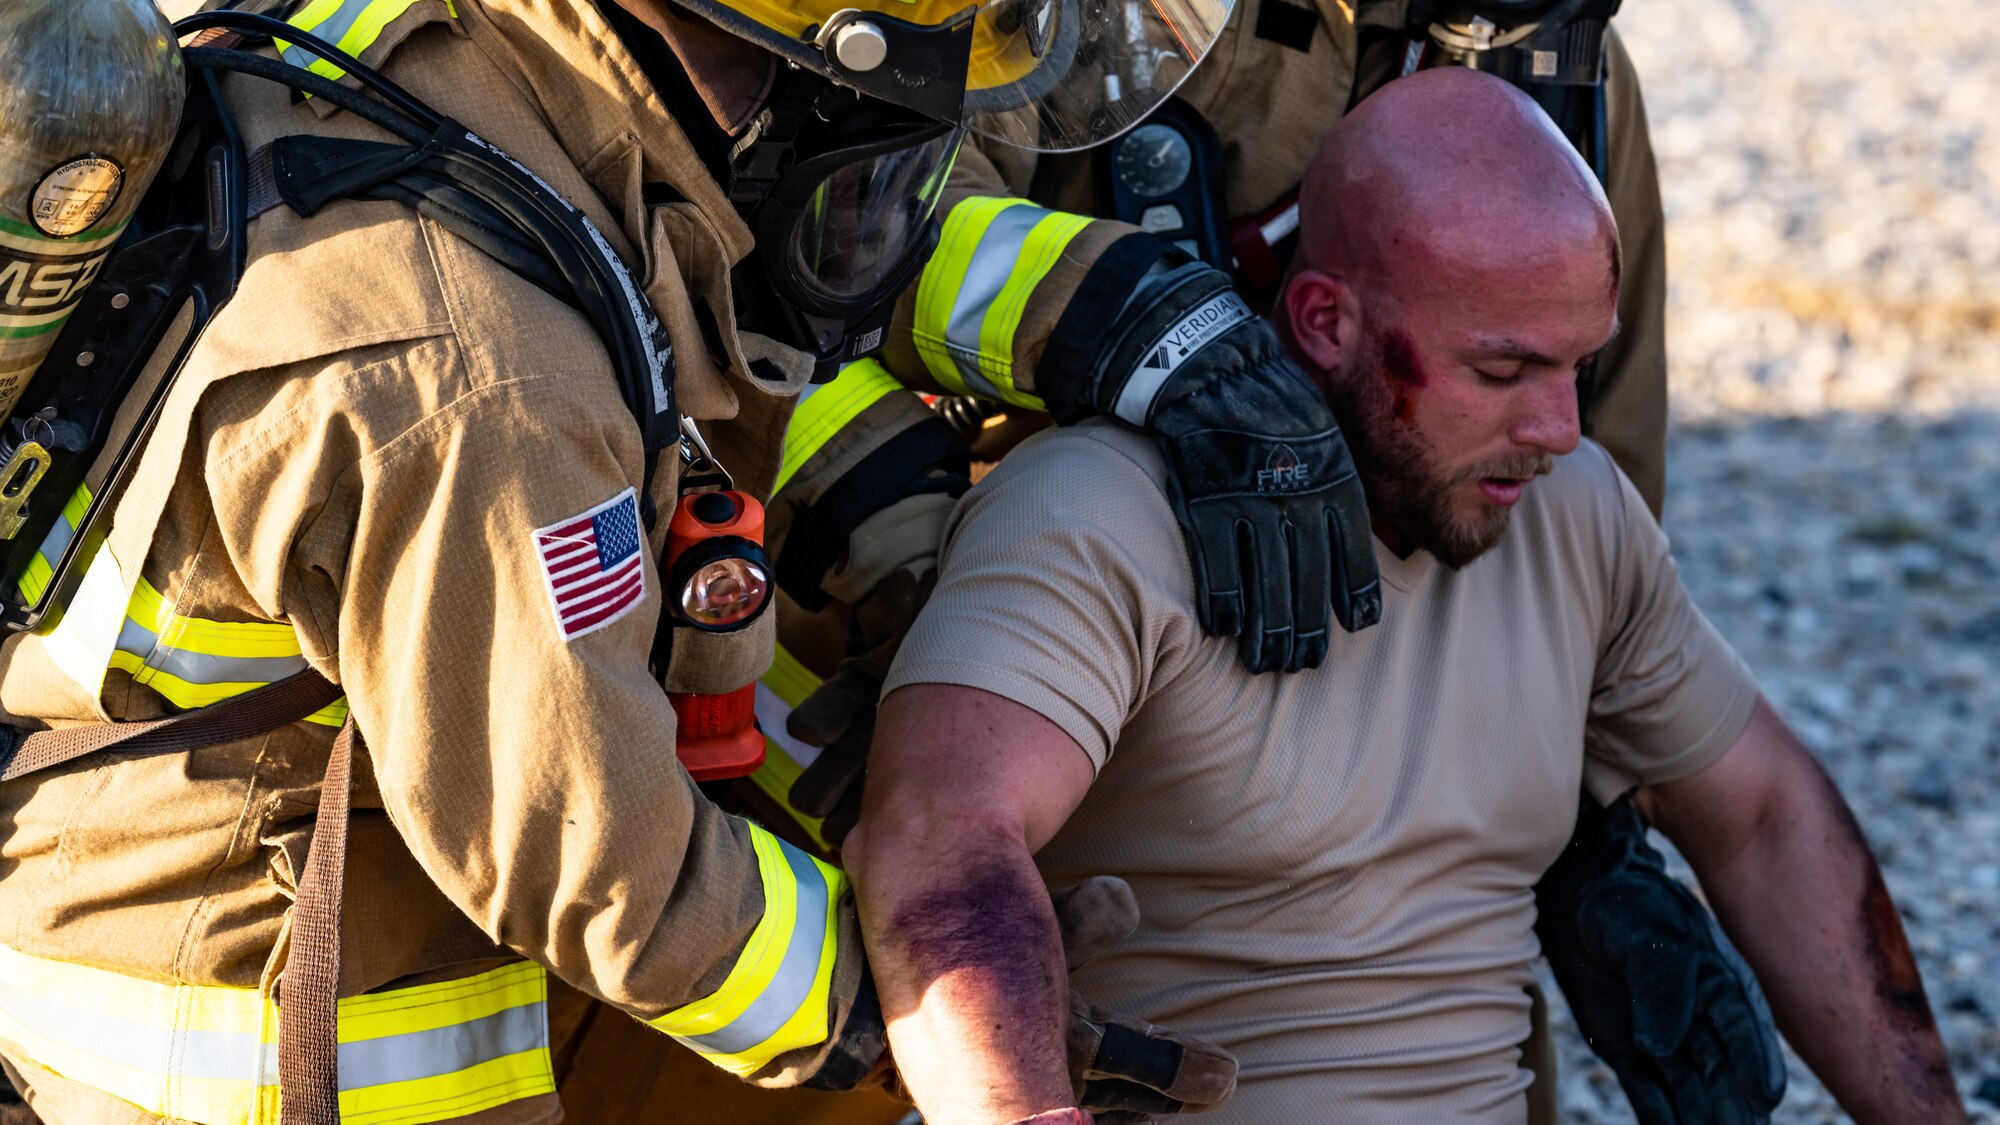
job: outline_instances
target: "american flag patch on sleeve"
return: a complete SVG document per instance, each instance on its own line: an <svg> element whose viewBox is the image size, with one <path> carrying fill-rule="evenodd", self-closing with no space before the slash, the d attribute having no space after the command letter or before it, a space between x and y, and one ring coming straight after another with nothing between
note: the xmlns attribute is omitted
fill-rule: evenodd
<svg viewBox="0 0 2000 1125"><path fill-rule="evenodd" d="M641 551L644 540L639 521L635 490L630 488L588 511L532 532L560 633L565 642L609 626L645 599L645 573Z"/></svg>

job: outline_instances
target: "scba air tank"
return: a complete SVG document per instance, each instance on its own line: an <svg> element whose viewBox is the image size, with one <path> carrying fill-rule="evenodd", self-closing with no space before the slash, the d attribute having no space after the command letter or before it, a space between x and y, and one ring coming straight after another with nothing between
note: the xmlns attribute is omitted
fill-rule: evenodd
<svg viewBox="0 0 2000 1125"><path fill-rule="evenodd" d="M186 93L179 49L169 23L151 0L0 0L0 183L0 418L6 417L99 269L169 153Z"/></svg>

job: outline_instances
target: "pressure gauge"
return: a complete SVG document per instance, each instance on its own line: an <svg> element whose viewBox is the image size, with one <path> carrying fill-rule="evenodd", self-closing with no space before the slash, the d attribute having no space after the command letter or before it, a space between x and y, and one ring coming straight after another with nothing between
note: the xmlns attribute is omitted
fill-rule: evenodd
<svg viewBox="0 0 2000 1125"><path fill-rule="evenodd" d="M1143 124L1111 143L1100 147L1092 157L1097 214L1133 224L1146 233L1170 242L1192 256L1227 270L1231 264L1220 140L1212 127L1193 107L1177 97L1167 98Z"/></svg>
<svg viewBox="0 0 2000 1125"><path fill-rule="evenodd" d="M1113 162L1115 172L1126 190L1138 197L1160 197L1175 192L1187 179L1193 167L1193 154L1187 138L1183 133L1165 124L1151 123L1138 127L1119 140Z"/></svg>

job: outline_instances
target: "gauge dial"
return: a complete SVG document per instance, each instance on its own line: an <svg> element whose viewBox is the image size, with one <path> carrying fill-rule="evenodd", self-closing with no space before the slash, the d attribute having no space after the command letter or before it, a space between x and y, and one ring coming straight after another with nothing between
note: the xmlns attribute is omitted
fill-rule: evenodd
<svg viewBox="0 0 2000 1125"><path fill-rule="evenodd" d="M1185 183L1192 169L1192 151L1183 134L1168 126L1155 123L1140 126L1120 139L1113 160L1114 171L1128 191L1141 198L1154 198L1169 194Z"/></svg>

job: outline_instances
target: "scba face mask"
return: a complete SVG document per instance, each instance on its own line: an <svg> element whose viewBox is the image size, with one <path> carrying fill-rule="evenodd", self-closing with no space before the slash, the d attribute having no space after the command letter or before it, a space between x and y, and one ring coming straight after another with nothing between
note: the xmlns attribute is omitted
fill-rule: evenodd
<svg viewBox="0 0 2000 1125"><path fill-rule="evenodd" d="M743 325L812 353L824 374L879 347L896 296L912 282L936 240L935 212L965 131L839 86L809 71L786 69L765 106L732 152L729 190L756 235L756 250L736 272L739 319Z"/></svg>
<svg viewBox="0 0 2000 1125"><path fill-rule="evenodd" d="M731 151L728 191L756 234L757 250L734 276L739 325L811 353L820 379L881 347L896 296L913 280L936 239L935 212L960 144L969 131L1016 147L1053 152L1088 147L1136 124L1177 88L1219 35L1234 0L1018 0L868 0L856 7L821 0L677 0L684 7L729 33L769 51L784 61L765 106Z"/></svg>

